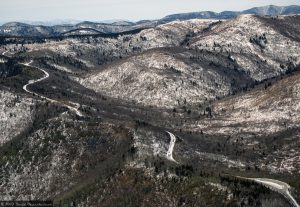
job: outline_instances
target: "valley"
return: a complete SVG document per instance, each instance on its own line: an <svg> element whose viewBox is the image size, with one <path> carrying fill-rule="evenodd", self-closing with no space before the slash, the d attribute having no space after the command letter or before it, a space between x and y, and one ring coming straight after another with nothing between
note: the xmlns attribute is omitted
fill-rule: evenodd
<svg viewBox="0 0 300 207"><path fill-rule="evenodd" d="M272 17L245 14L232 18L221 19L215 18L175 20L157 23L147 22L123 25L98 25L117 34L103 35L89 33L81 34L75 29L63 37L3 37L0 47L0 109L0 200L53 200L55 206L126 206L272 206L276 207L287 206L298 207L300 202L300 118L299 92L300 82L300 15L289 15ZM87 21L82 28L94 33Z"/></svg>

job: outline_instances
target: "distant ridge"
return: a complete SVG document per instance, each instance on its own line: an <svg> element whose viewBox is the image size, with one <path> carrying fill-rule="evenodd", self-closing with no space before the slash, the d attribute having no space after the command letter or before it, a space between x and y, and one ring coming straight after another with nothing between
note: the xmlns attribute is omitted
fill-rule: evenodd
<svg viewBox="0 0 300 207"><path fill-rule="evenodd" d="M184 13L169 15L161 19L160 18L160 23L165 23L177 20L201 19L230 19L242 14L246 14L265 15L270 16L285 15L300 14L300 6L296 5L286 6L279 6L269 5L267 6L259 7L255 7L247 10L241 11L225 11L218 13L211 11L204 11L198 12Z"/></svg>
<svg viewBox="0 0 300 207"><path fill-rule="evenodd" d="M59 24L52 26L47 26L42 24L42 22L35 22L40 25L24 23L16 22L11 22L3 24L0 28L0 36L13 36L26 37L30 36L41 37L45 37L62 36L71 32L75 35L83 35L102 33L120 33L145 28L149 28L157 26L158 24L162 24L177 20L202 19L230 19L242 14L268 15L269 16L285 15L300 14L300 6L295 5L287 6L280 6L268 5L270 6L259 7L255 7L247 10L241 11L224 11L219 13L208 11L185 13L169 15L161 19L157 20L143 20L135 22L132 22L124 20L116 20L109 22L96 22L86 21L76 22L76 20L72 20L70 24L66 24L68 22L63 22L64 24Z"/></svg>

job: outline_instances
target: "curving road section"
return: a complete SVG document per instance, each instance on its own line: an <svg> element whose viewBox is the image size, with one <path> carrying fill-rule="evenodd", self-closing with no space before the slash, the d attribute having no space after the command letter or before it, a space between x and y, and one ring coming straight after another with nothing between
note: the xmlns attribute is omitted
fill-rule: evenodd
<svg viewBox="0 0 300 207"><path fill-rule="evenodd" d="M237 176L237 178L245 179L248 180L253 181L266 187L284 196L290 203L293 207L300 207L299 205L292 195L291 196L290 190L291 186L286 183L278 180L265 178L249 178Z"/></svg>
<svg viewBox="0 0 300 207"><path fill-rule="evenodd" d="M263 178L249 178L241 177L237 176L238 178L250 180L260 184L272 190L281 194L295 207L300 207L296 200L293 197L290 192L290 188L291 188L288 184L278 180ZM28 89L28 86L46 79L50 76L48 72L40 68L29 65L34 61L30 61L29 63L22 64L24 65L33 67L41 71L45 74L42 78L34 80L30 80L27 84L23 86L23 89L27 92L34 95L53 103L58 103L66 107L70 110L74 112L79 116L81 117L83 116L81 112L77 109L80 107L80 103L69 102L76 107L74 107L58 101L38 94ZM166 131L169 135L171 140L170 141L168 150L166 155L167 159L176 163L178 163L173 157L173 153L176 141L176 136L170 132ZM4 51L1 55L5 55L6 51Z"/></svg>
<svg viewBox="0 0 300 207"><path fill-rule="evenodd" d="M284 196L290 203L293 207L300 207L299 205L292 195L291 196L290 189L291 187L286 183L278 180L265 178L249 178L238 176L236 176L237 178L244 179L248 180L253 181L266 187ZM166 131L169 135L171 139L167 153L167 159L174 162L178 163L173 157L173 152L176 141L176 136L170 132Z"/></svg>
<svg viewBox="0 0 300 207"><path fill-rule="evenodd" d="M1 53L3 54L1 55L5 56L5 52L6 53L9 51L5 51Z"/></svg>
<svg viewBox="0 0 300 207"><path fill-rule="evenodd" d="M272 179L262 178L255 178L251 179L250 177L250 180L252 180L257 183L259 183L268 188L281 194L288 199L291 204L295 207L300 207L296 200L293 197L290 192L290 188L291 188L288 184L281 181L276 180Z"/></svg>
<svg viewBox="0 0 300 207"><path fill-rule="evenodd" d="M21 64L23 65L33 67L43 72L44 73L44 77L40 78L41 79L29 80L29 82L25 85L23 86L23 90L31 94L39 97L48 101L52 103L57 103L62 105L66 107L70 110L74 112L79 116L82 117L83 115L79 110L80 105L79 103L75 103L71 102L72 105L75 105L73 106L71 106L67 104L63 103L53 99L51 99L42 95L41 95L29 90L28 87L28 86L38 82L40 82L50 77L49 73L46 71L40 68L33 66L29 65L34 61L31 61L28 63Z"/></svg>
<svg viewBox="0 0 300 207"><path fill-rule="evenodd" d="M166 131L169 135L171 139L169 145L168 152L167 150L167 155L166 155L168 160L178 163L173 157L173 152L176 140L176 136L173 134L167 131Z"/></svg>

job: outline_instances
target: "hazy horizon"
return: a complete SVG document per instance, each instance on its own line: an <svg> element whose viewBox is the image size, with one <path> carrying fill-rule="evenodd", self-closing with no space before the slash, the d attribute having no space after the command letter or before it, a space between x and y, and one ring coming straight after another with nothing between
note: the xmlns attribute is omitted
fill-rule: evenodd
<svg viewBox="0 0 300 207"><path fill-rule="evenodd" d="M219 0L212 0L208 2L201 2L194 0L154 0L150 1L140 0L105 0L100 2L95 0L88 0L84 1L76 0L64 0L66 1L53 0L49 2L45 2L41 5L39 0L29 0L25 1L21 0L16 0L12 1L6 1L2 3L0 10L0 23L15 21L45 21L69 20L94 21L102 21L116 19L135 21L146 19L158 19L170 14L179 13L203 11L212 11L219 12L229 10L234 11L238 11L260 6L273 5L280 6L299 5L300 0L247 0L241 1L235 0L231 0L219 2Z"/></svg>

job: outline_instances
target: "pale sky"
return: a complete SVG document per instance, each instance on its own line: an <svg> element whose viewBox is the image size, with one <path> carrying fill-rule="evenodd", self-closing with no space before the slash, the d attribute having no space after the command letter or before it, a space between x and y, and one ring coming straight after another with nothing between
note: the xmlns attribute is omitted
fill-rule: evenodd
<svg viewBox="0 0 300 207"><path fill-rule="evenodd" d="M170 14L179 13L198 11L204 11L208 10L218 12L226 10L234 10L236 11L248 9L257 6L263 6L271 4L280 6L293 5L300 5L300 0L0 0L0 22L17 21L22 21L26 20L31 21L45 21L61 19L71 19L80 20L99 21L111 19L141 20L144 19L158 19Z"/></svg>

